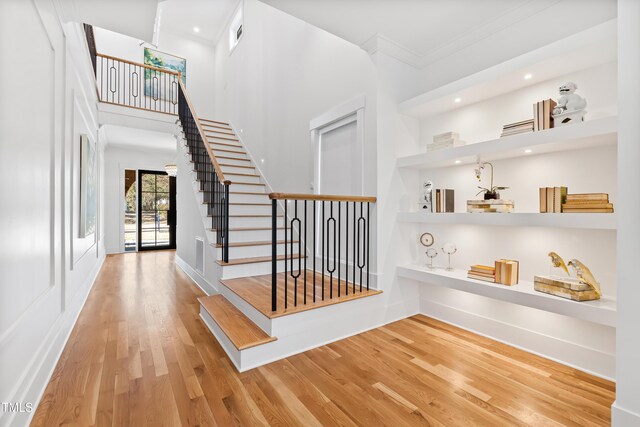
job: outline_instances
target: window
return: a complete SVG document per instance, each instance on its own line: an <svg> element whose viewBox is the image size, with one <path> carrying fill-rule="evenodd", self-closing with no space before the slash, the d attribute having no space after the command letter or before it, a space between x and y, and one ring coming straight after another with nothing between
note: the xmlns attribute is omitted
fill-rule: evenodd
<svg viewBox="0 0 640 427"><path fill-rule="evenodd" d="M229 39L230 53L234 50L238 43L243 33L243 21L242 6L236 12L231 23L229 33Z"/></svg>

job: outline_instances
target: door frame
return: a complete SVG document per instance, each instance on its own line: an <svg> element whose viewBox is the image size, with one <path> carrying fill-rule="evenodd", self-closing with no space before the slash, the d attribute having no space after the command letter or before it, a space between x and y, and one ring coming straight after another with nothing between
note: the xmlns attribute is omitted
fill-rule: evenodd
<svg viewBox="0 0 640 427"><path fill-rule="evenodd" d="M364 195L364 179L365 170L364 159L364 115L366 104L366 99L365 95L361 95L332 108L328 111L310 121L310 125L311 141L313 145L313 160L314 178L311 191L315 194L321 194L322 190L321 183L322 135L346 125L356 122L356 140L360 153L361 179L360 194L355 195Z"/></svg>
<svg viewBox="0 0 640 427"><path fill-rule="evenodd" d="M167 220L169 224L169 244L164 246L142 247L142 240L142 182L141 178L142 174L164 175L167 176L169 175L164 171L159 171L139 169L137 171L137 225L138 234L137 243L137 251L170 250L176 249L176 221L177 217L176 210L176 177L169 176L169 199L170 208L167 214Z"/></svg>

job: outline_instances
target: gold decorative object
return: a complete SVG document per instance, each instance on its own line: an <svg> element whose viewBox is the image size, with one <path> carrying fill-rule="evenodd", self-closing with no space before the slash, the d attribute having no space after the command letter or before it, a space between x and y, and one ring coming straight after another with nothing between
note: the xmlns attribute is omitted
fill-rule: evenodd
<svg viewBox="0 0 640 427"><path fill-rule="evenodd" d="M572 259L568 264L574 274L570 272L561 256L552 251L548 254L551 260L553 267L562 269L567 276L534 276L534 289L537 291L576 301L587 301L600 299L602 295L600 285L591 272L583 263L576 259Z"/></svg>
<svg viewBox="0 0 640 427"><path fill-rule="evenodd" d="M557 268L562 268L566 274L567 276L571 276L564 261L556 252L551 251L548 255L551 259L553 266Z"/></svg>
<svg viewBox="0 0 640 427"><path fill-rule="evenodd" d="M576 275L581 282L585 283L591 287L593 291L595 291L600 298L602 296L600 285L595 278L591 272L583 263L576 259L572 259L569 264L575 271Z"/></svg>

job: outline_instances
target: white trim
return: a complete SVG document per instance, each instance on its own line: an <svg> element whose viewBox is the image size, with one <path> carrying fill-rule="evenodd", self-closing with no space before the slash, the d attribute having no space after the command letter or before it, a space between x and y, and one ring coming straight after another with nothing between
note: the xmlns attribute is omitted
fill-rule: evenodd
<svg viewBox="0 0 640 427"><path fill-rule="evenodd" d="M360 95L332 108L326 112L310 120L310 125L309 130L314 130L327 125L333 122L353 114L360 109L364 109L366 106L366 95Z"/></svg>
<svg viewBox="0 0 640 427"><path fill-rule="evenodd" d="M627 427L640 426L640 414L635 413L619 406L618 404L618 400L615 400L611 407L611 425L615 427Z"/></svg>
<svg viewBox="0 0 640 427"><path fill-rule="evenodd" d="M202 275L193 268L176 253L175 258L175 263L207 296L215 295L219 293L218 289L212 284ZM206 244L205 246L205 252L206 250Z"/></svg>
<svg viewBox="0 0 640 427"><path fill-rule="evenodd" d="M370 38L359 46L370 55L380 52L398 60L415 68L420 68L422 55L380 34L376 33Z"/></svg>

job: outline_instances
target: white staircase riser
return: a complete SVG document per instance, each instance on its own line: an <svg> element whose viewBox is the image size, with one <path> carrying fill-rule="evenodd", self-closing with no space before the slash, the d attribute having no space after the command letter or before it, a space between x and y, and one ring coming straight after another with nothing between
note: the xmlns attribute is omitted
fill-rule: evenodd
<svg viewBox="0 0 640 427"><path fill-rule="evenodd" d="M263 262L246 264L223 266L222 271L222 280L228 279L261 275L270 274L272 266L271 261ZM284 272L284 259L277 262L277 272Z"/></svg>
<svg viewBox="0 0 640 427"><path fill-rule="evenodd" d="M237 156L228 155L230 156L221 156L224 157L231 157L229 158L219 158L217 159L218 163L222 163L231 165L250 166L251 162L247 160L249 159L243 160L238 160L233 158Z"/></svg>
<svg viewBox="0 0 640 427"><path fill-rule="evenodd" d="M209 138L209 142L213 150L214 149L230 150L237 151L244 151L244 149L241 145L237 144L233 141L223 141L215 139Z"/></svg>
<svg viewBox="0 0 640 427"><path fill-rule="evenodd" d="M270 204L272 202L269 198L267 192L262 194L230 194L230 203L266 203Z"/></svg>
<svg viewBox="0 0 640 427"><path fill-rule="evenodd" d="M272 252L272 245L258 245L256 246L247 246L229 247L229 259L233 259L257 257L271 256ZM277 244L277 251L278 255L284 255L284 244ZM222 248L216 248L217 261L222 259ZM298 244L294 242L293 254L298 253ZM287 253L291 255L291 242L287 246ZM294 259L294 265L298 264ZM303 252L304 248L302 248Z"/></svg>
<svg viewBox="0 0 640 427"><path fill-rule="evenodd" d="M227 166L220 166L224 174L231 173L244 173L255 174L256 172L255 167L245 168L241 167ZM222 161L218 163L221 163L226 164ZM243 165L245 166L249 166L248 163L247 165Z"/></svg>
<svg viewBox="0 0 640 427"><path fill-rule="evenodd" d="M239 175L229 174L225 174L225 179L231 180L233 184L234 183L236 182L245 183L254 183L256 184L261 183L260 177L256 176L249 176Z"/></svg>
<svg viewBox="0 0 640 427"><path fill-rule="evenodd" d="M246 242L265 241L269 241L272 239L271 230L253 230L249 231L230 231L230 241L235 242ZM277 232L277 240L284 240L284 229L278 229Z"/></svg>
<svg viewBox="0 0 640 427"><path fill-rule="evenodd" d="M271 215L272 211L272 206L270 205L262 206L264 205L253 205L255 204L240 205L232 204L235 202L231 202L229 208L230 215L248 215L252 214L257 215Z"/></svg>
<svg viewBox="0 0 640 427"><path fill-rule="evenodd" d="M260 193L266 193L265 186L263 185L249 185L238 183L232 182L229 188L230 192L237 192ZM234 196L230 195L230 198Z"/></svg>
<svg viewBox="0 0 640 427"><path fill-rule="evenodd" d="M229 219L230 228L255 228L272 227L272 220L271 216L265 217L232 217L232 215ZM283 217L277 217L276 227L283 227Z"/></svg>
<svg viewBox="0 0 640 427"><path fill-rule="evenodd" d="M213 145L211 147L213 152L215 156L219 156L230 157L241 159L248 159L247 154L231 147L229 149L220 147L221 146Z"/></svg>

